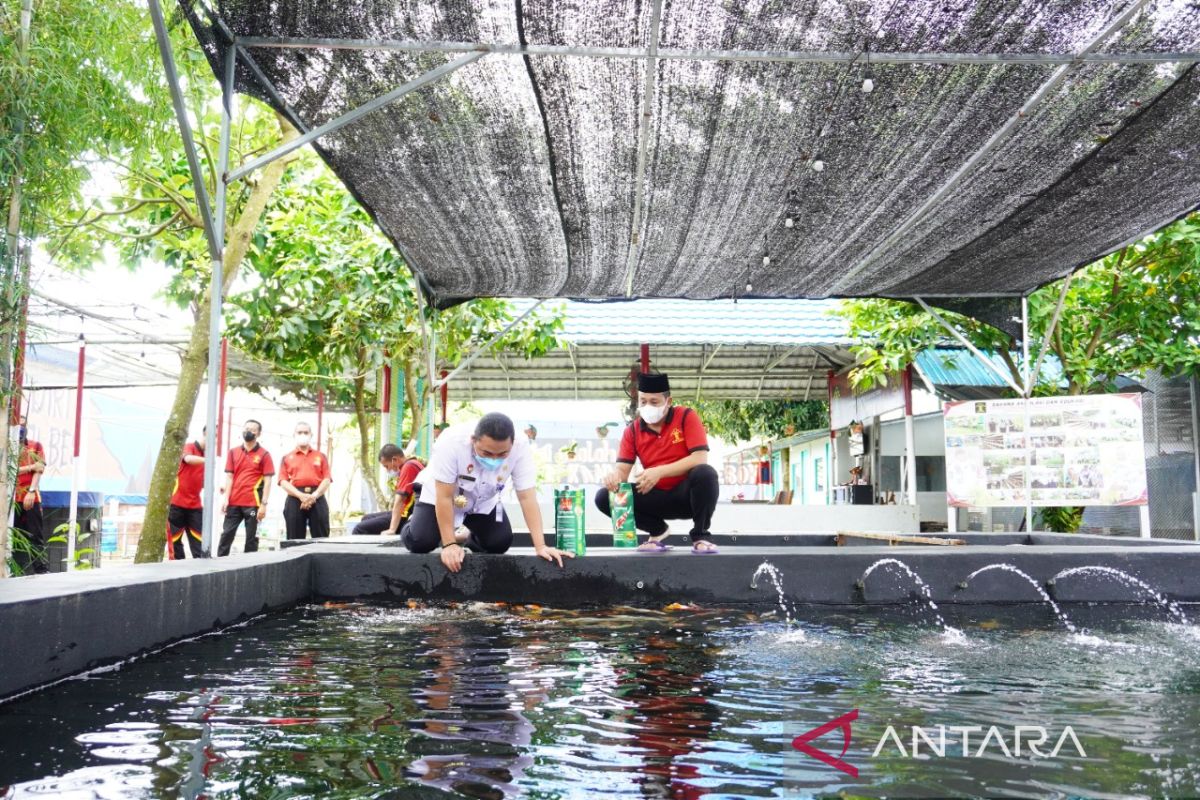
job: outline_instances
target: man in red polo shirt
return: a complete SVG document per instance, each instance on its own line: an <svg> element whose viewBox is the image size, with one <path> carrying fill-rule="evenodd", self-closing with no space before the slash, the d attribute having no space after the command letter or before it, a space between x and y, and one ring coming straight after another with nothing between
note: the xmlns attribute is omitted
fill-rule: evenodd
<svg viewBox="0 0 1200 800"><path fill-rule="evenodd" d="M257 525L265 516L270 486L269 478L274 476L275 472L271 456L257 441L261 433L261 424L255 420L246 420L243 431L244 444L230 450L227 454L224 509L225 518L217 556L228 555L240 524L245 521L246 538L244 553L256 552L258 547Z"/></svg>
<svg viewBox="0 0 1200 800"><path fill-rule="evenodd" d="M406 457L402 448L392 442L383 446L379 453L379 462L388 474L388 488L393 496L393 505L391 509L365 514L352 530L352 535L395 535L410 517L415 501L413 482L416 476L425 466L424 462L416 457Z"/></svg>
<svg viewBox="0 0 1200 800"><path fill-rule="evenodd" d="M174 490L169 503L167 522L168 532L168 553L170 558L181 561L184 557L183 541L186 537L192 558L202 558L202 504L200 495L204 481L204 449L202 441L196 440L185 445L178 469Z"/></svg>
<svg viewBox="0 0 1200 800"><path fill-rule="evenodd" d="M650 534L648 541L637 547L640 552L662 552L669 549L663 542L669 534L667 519L690 519L694 522L690 532L693 554L716 554L718 550L711 540L709 529L719 494L719 480L715 469L707 463L708 447L705 428L697 413L689 408L672 404L667 375L641 373L638 377L639 418L626 428L619 448L616 467L605 479L605 487L596 494L596 505L606 515L611 516L609 494L616 491L620 483L628 480L635 462L641 462L642 472L635 478L634 513L636 527Z"/></svg>
<svg viewBox="0 0 1200 800"><path fill-rule="evenodd" d="M35 574L44 574L48 572L44 526L39 486L46 462L44 449L40 442L27 438L26 418L22 416L19 421L19 450L17 476L13 506L14 512L12 526L24 532L29 544L29 552L15 552L14 557L23 573L30 571Z"/></svg>
<svg viewBox="0 0 1200 800"><path fill-rule="evenodd" d="M311 429L307 422L300 422L295 427L296 448L282 458L279 476L279 484L287 494L283 511L287 539L305 539L306 529L313 538L327 538L330 532L329 511L325 494L331 484L331 475L327 458L319 451L311 447Z"/></svg>

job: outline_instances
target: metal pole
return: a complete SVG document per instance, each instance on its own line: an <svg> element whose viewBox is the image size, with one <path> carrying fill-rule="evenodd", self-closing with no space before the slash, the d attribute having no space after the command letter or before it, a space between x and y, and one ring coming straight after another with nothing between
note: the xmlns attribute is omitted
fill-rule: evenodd
<svg viewBox="0 0 1200 800"><path fill-rule="evenodd" d="M906 450L906 484L909 504L917 506L915 437L912 392L912 366L908 365L902 373L902 379L904 399L904 415Z"/></svg>
<svg viewBox="0 0 1200 800"><path fill-rule="evenodd" d="M217 477L218 451L218 430L223 409L226 377L225 370L228 343L222 337L225 232L227 205L228 168L234 95L234 82L237 47L231 45L226 49L224 78L222 92L220 134L215 194L216 205L213 237L217 244L217 250L214 256L210 286L210 305L208 347L205 449L201 547L202 557L209 558L213 552Z"/></svg>
<svg viewBox="0 0 1200 800"><path fill-rule="evenodd" d="M221 451L224 440L222 434L222 427L224 423L225 405L225 400L227 385L228 345L228 339L223 337L221 343L220 384L217 414L217 423L216 446L213 452L217 456Z"/></svg>
<svg viewBox="0 0 1200 800"><path fill-rule="evenodd" d="M438 380L433 381L431 367L431 385L435 388L441 388L481 356L487 352L511 330L546 301L540 300L515 319L510 322L499 332L492 337L482 346L473 352L468 358L463 361L452 371Z"/></svg>
<svg viewBox="0 0 1200 800"><path fill-rule="evenodd" d="M1032 386L1031 381L1035 381L1040 374L1041 365L1048 349L1051 338L1055 332L1073 275L1073 272L1065 277L1056 306L1049 325L1044 335L1042 344L1030 376L1030 381L1025 382L1027 393L1031 392Z"/></svg>
<svg viewBox="0 0 1200 800"><path fill-rule="evenodd" d="M359 107L301 135L237 169L229 177L229 182L234 182L277 159L315 140L321 136L339 129L378 109L383 107L420 88L436 81L442 77L484 57L487 53L475 52L463 56L434 69ZM230 50L236 49L237 45L233 45Z"/></svg>
<svg viewBox="0 0 1200 800"><path fill-rule="evenodd" d="M1193 493L1193 519L1194 539L1200 542L1200 386L1200 380L1193 376L1189 381L1191 409L1192 440L1195 477L1195 489Z"/></svg>
<svg viewBox="0 0 1200 800"><path fill-rule="evenodd" d="M640 346L640 368L642 373L648 373L650 368L650 346L646 343L642 343Z"/></svg>
<svg viewBox="0 0 1200 800"><path fill-rule="evenodd" d="M649 37L648 61L645 66L645 79L639 128L638 152L633 190L634 202L632 213L631 238L626 267L625 286L625 296L632 296L632 292L640 246L640 234L645 188L645 175L649 146L649 127L657 76L657 56L663 0L652 0L651 21Z"/></svg>
<svg viewBox="0 0 1200 800"><path fill-rule="evenodd" d="M67 545L67 552L65 568L69 572L74 570L75 552L75 545L77 534L78 506L78 496L80 489L81 471L83 467L81 456L82 437L82 422L84 398L84 388L86 353L86 341L82 332L79 337L79 346L77 368L76 403L75 414L73 450L72 478L69 505L69 513L66 537Z"/></svg>
<svg viewBox="0 0 1200 800"><path fill-rule="evenodd" d="M958 341L962 344L995 374L999 377L1019 395L1024 397L1024 390L1013 380L1012 376L999 368L973 344L951 325L935 310L927 304L923 298L919 297L912 298Z"/></svg>
<svg viewBox="0 0 1200 800"><path fill-rule="evenodd" d="M322 437L325 396L324 389L318 389L317 396L317 441L318 449L320 449L328 455L328 449L322 448Z"/></svg>
<svg viewBox="0 0 1200 800"><path fill-rule="evenodd" d="M777 62L820 63L824 64L853 63L863 58L859 51L785 51L660 48L653 55L645 48L619 47L588 47L507 43L334 38L249 36L236 38L237 44L246 48L292 49L361 50L458 53L481 52L507 55L646 60L653 57L665 60ZM1078 62L1095 63L1151 63L1174 62L1188 63L1200 61L1200 53L1193 51L1174 52L1096 53L1077 55L1070 53L973 53L949 52L871 53L870 61L877 64L961 64L1004 65L1017 64L1058 65Z"/></svg>
<svg viewBox="0 0 1200 800"><path fill-rule="evenodd" d="M1025 529L1027 533L1031 533L1033 529L1033 519L1030 432L1030 408L1029 397L1031 389L1030 365L1028 297L1022 297L1021 302L1022 324L1022 360L1021 367L1024 374L1022 382L1025 389L1023 395L1025 451L1026 455L1025 488L1026 499L1025 514L1026 522Z"/></svg>

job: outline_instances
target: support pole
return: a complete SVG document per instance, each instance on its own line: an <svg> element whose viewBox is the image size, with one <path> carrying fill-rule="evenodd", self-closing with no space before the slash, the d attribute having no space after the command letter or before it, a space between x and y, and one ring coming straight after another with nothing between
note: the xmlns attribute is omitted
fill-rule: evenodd
<svg viewBox="0 0 1200 800"><path fill-rule="evenodd" d="M338 130L420 88L437 81L442 77L484 57L486 52L472 52L434 69L359 107L307 132L233 171L229 177L229 182L235 182L258 169L328 133ZM236 50L239 46L231 43L228 49Z"/></svg>
<svg viewBox="0 0 1200 800"><path fill-rule="evenodd" d="M659 44L661 17L664 0L651 0L651 17L647 58L638 136L638 151L633 189L634 203L632 215L630 247L627 258L625 281L625 296L633 297L633 288L641 244L640 236L642 223L645 188L645 177L650 138L649 130L656 89L658 66L657 52Z"/></svg>
<svg viewBox="0 0 1200 800"><path fill-rule="evenodd" d="M83 420L84 388L86 356L86 341L82 332L79 337L79 346L77 368L76 403L74 429L72 476L69 505L69 513L66 537L67 551L65 569L69 572L74 570L75 554L75 545L77 536L78 498L82 477L83 461L81 457Z"/></svg>
<svg viewBox="0 0 1200 800"><path fill-rule="evenodd" d="M439 380L433 381L432 371L430 374L431 386L439 388L448 383L480 357L488 352L506 335L521 322L528 317L546 301L542 300L537 302L516 318L511 321L500 331L491 337L485 344L478 348L466 359L461 362L448 374L443 373Z"/></svg>
<svg viewBox="0 0 1200 800"><path fill-rule="evenodd" d="M1026 395L1023 388L1014 381L1011 375L998 367L991 359L986 357L981 351L948 322L934 309L927 304L923 298L919 297L912 298L959 342L973 354L988 368L1000 378L1020 396Z"/></svg>
<svg viewBox="0 0 1200 800"><path fill-rule="evenodd" d="M231 120L233 111L235 71L237 48L232 45L227 48L225 56L225 77L222 88L222 105L217 175L215 219L213 223L213 239L216 244L210 287L210 309L207 378L208 390L206 417L206 432L204 474L202 533L202 557L213 556L218 453L216 445L218 410L224 403L226 342L221 345L221 365L218 364L217 343L223 342L222 329L224 291L224 264L226 213ZM220 370L220 386L212 379Z"/></svg>
<svg viewBox="0 0 1200 800"><path fill-rule="evenodd" d="M441 374L440 389L441 411L441 425L447 425L448 401L448 383L446 382L447 370L442 370Z"/></svg>
<svg viewBox="0 0 1200 800"><path fill-rule="evenodd" d="M1030 406L1029 401L1032 385L1029 339L1029 314L1028 297L1024 295L1021 299L1022 329L1022 357L1021 368L1023 373L1022 382L1024 389L1023 394L1025 450L1026 454L1025 487L1026 502L1025 507L1025 532L1033 532L1032 480L1031 471L1030 422Z"/></svg>
<svg viewBox="0 0 1200 800"><path fill-rule="evenodd" d="M228 338L221 339L220 383L216 425L217 431L214 455L219 455L222 449L222 426L224 422L225 402L227 383L228 345Z"/></svg>
<svg viewBox="0 0 1200 800"><path fill-rule="evenodd" d="M322 447L323 441L322 437L324 409L325 405L325 394L324 389L318 389L317 396L317 448L322 450L328 457L328 449Z"/></svg>
<svg viewBox="0 0 1200 800"><path fill-rule="evenodd" d="M912 367L910 363L902 373L902 381L904 400L904 415L906 450L906 478L907 498L910 505L917 505L916 471L915 435L913 414L912 379Z"/></svg>
<svg viewBox="0 0 1200 800"><path fill-rule="evenodd" d="M1046 331L1029 379L1026 383L1026 394L1032 393L1032 383L1036 381L1040 373L1042 363L1049 347L1050 341L1056 330L1069 288L1073 277L1073 272L1065 277L1049 326Z"/></svg>
<svg viewBox="0 0 1200 800"><path fill-rule="evenodd" d="M650 365L650 348L649 344L643 343L640 347L640 369L642 373L648 373Z"/></svg>
<svg viewBox="0 0 1200 800"><path fill-rule="evenodd" d="M1195 474L1195 488L1193 492L1193 522L1194 540L1200 541L1200 390L1198 386L1200 380L1193 376L1189 381L1192 436L1194 470Z"/></svg>

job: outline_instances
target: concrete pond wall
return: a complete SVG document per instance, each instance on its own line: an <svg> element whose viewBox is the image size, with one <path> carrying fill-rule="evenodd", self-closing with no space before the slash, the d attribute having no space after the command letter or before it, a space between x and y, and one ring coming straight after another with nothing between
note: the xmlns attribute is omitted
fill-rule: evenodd
<svg viewBox="0 0 1200 800"><path fill-rule="evenodd" d="M1172 602L1200 603L1200 545L1157 540L1019 533L1015 534L956 534L967 546L834 546L833 534L717 535L721 555L692 555L686 546L658 556L596 547L561 569L520 547L504 555L469 555L460 574L450 575L435 554L410 555L395 538L355 537L312 542L279 550L219 559L178 561L0 581L0 699L106 664L110 664L266 613L316 599L504 601L563 607L617 605L659 606L673 602L724 605L774 606L778 593L769 578L752 579L765 560L781 573L784 595L793 604L865 605L910 603L916 598L916 582L890 559L899 559L928 585L930 597L939 604L1027 604L1031 614L1045 613L1037 589L1016 573L994 569L965 582L972 571L1000 562L1021 570L1060 603L1142 603L1148 599L1138 580ZM1060 572L1083 565L1121 570L1130 580L1095 571L1063 577ZM863 573L884 559L865 581Z"/></svg>

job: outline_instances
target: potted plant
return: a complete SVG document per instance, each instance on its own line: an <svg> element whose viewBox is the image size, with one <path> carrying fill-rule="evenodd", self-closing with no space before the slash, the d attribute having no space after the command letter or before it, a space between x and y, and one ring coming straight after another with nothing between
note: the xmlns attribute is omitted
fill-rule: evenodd
<svg viewBox="0 0 1200 800"><path fill-rule="evenodd" d="M577 441L573 441L561 448L561 452L566 454L567 459L572 460L576 457L576 452L578 445Z"/></svg>

